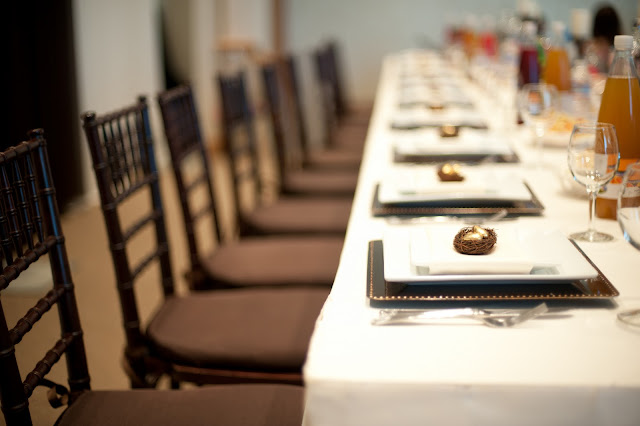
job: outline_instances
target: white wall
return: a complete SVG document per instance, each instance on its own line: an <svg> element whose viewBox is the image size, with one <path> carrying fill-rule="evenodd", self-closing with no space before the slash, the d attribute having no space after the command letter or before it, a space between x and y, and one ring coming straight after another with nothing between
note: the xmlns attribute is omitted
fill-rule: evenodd
<svg viewBox="0 0 640 426"><path fill-rule="evenodd" d="M441 44L444 23L448 18L460 22L469 13L498 15L502 9L516 9L517 0L347 0L288 0L285 33L289 49L306 55L323 40L330 38L336 39L342 48L343 76L349 97L356 101L369 101L373 99L382 57L386 54L400 49L419 46L425 39ZM558 20L568 22L571 8L593 8L604 0L539 0L538 3L547 21ZM638 14L638 0L611 0L617 10L625 30L630 31L631 20Z"/></svg>
<svg viewBox="0 0 640 426"><path fill-rule="evenodd" d="M214 83L215 59L214 45L217 30L216 15L217 2L213 0L162 0L161 4L166 34L165 42L167 46L167 58L172 70L180 81L191 85L193 90L197 106L202 135L205 141L210 141L217 136L218 130L215 122L217 99Z"/></svg>
<svg viewBox="0 0 640 426"><path fill-rule="evenodd" d="M236 38L253 40L256 47L261 50L272 49L273 44L272 40L271 13L271 0L226 0L226 15L227 25L225 29L225 35L229 37Z"/></svg>
<svg viewBox="0 0 640 426"><path fill-rule="evenodd" d="M312 81L309 54L322 41L329 38L336 39L342 48L343 73L349 97L356 101L370 101L374 97L382 56L397 50L420 45L427 39L440 44L445 18L462 20L467 13L496 15L504 8L515 8L517 0L289 0L284 2L285 14L285 41L287 50L303 55L301 64L307 84ZM161 0L74 0L73 7L80 111L93 110L100 114L134 102L138 94L149 95L153 129L157 142L157 151L160 165L167 163L166 146L155 98L157 93L164 88L160 31ZM259 50L272 50L271 0L164 0L174 7L175 20L180 23L176 33L179 70L194 87L204 138L210 140L218 135L216 119L219 114L217 87L215 83L216 59L213 49L218 37L233 37L252 40ZM593 8L600 0L538 0L548 22L557 19L568 21L570 8L581 7ZM627 32L633 17L637 15L640 0L613 0ZM95 180L86 143L82 135L82 150L85 188L95 197ZM305 101L313 102L313 93Z"/></svg>
<svg viewBox="0 0 640 426"><path fill-rule="evenodd" d="M150 107L153 130L156 141L159 164L166 163L167 154L162 137L163 133L155 97L164 85L161 63L161 48L159 38L158 0L108 0L74 0L73 7L79 106L81 113L91 110L101 114L132 104L140 94L147 95ZM81 130L81 121L78 117L78 127L81 134L84 184L89 200L97 200L97 191L88 148L84 135Z"/></svg>

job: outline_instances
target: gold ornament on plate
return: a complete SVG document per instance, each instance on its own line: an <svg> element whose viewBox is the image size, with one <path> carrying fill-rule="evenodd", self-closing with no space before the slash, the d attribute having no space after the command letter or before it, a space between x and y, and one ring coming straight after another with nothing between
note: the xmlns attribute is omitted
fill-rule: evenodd
<svg viewBox="0 0 640 426"><path fill-rule="evenodd" d="M484 228L475 224L475 226L462 228L456 235L453 242L454 248L458 253L473 255L481 255L488 254L493 248L497 242L497 233L491 228Z"/></svg>
<svg viewBox="0 0 640 426"><path fill-rule="evenodd" d="M455 181L462 181L466 178L460 174L460 165L456 163L445 163L438 169L437 173L440 180L444 182Z"/></svg>

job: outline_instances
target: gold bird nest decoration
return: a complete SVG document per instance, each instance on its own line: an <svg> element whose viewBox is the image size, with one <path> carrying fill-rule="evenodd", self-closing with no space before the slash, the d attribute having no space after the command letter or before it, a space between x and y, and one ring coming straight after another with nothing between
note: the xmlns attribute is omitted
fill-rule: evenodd
<svg viewBox="0 0 640 426"><path fill-rule="evenodd" d="M458 232L454 238L453 244L456 251L463 254L472 255L483 255L489 253L493 248L497 242L497 235L494 229L490 228L484 228L477 225L470 227L464 227Z"/></svg>

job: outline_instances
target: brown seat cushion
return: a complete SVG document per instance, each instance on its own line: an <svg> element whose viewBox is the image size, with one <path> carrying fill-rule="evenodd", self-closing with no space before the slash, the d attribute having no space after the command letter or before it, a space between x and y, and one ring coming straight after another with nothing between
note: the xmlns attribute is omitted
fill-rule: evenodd
<svg viewBox="0 0 640 426"><path fill-rule="evenodd" d="M243 224L246 228L247 233L254 234L332 234L345 235L352 203L348 198L304 198L281 197L272 204L263 206L243 215Z"/></svg>
<svg viewBox="0 0 640 426"><path fill-rule="evenodd" d="M59 420L59 425L121 426L162 425L175 426L179 425L200 426L222 425L247 426L298 426L302 423L303 409L303 388L297 386L275 385L221 385L196 389L168 391L160 390L88 391L81 395L65 412Z"/></svg>
<svg viewBox="0 0 640 426"><path fill-rule="evenodd" d="M217 249L207 258L202 261L206 273L211 279L224 286L238 287L251 286L309 285L332 286L335 277L343 244L343 237L319 236L310 237L290 236L281 237L258 237L244 238L236 242L227 243Z"/></svg>
<svg viewBox="0 0 640 426"><path fill-rule="evenodd" d="M306 166L310 168L324 169L355 170L359 170L362 157L361 153L348 150L324 150L322 151L314 151L308 156Z"/></svg>
<svg viewBox="0 0 640 426"><path fill-rule="evenodd" d="M358 175L357 171L345 171L341 170L329 171L307 170L295 170L287 173L282 183L282 192L288 194L319 196L342 196L352 199L357 185Z"/></svg>
<svg viewBox="0 0 640 426"><path fill-rule="evenodd" d="M339 126L332 132L330 140L330 148L355 152L361 154L367 137L368 127L363 125L344 124Z"/></svg>
<svg viewBox="0 0 640 426"><path fill-rule="evenodd" d="M296 288L270 288L219 290L199 293L183 297L168 298L158 311L147 328L147 334L159 354L180 364L215 368L278 372L300 372L306 357L308 346L318 315L329 293L328 289L300 287Z"/></svg>
<svg viewBox="0 0 640 426"><path fill-rule="evenodd" d="M339 117L340 124L348 124L363 125L368 126L372 113L373 108L372 104L363 105L350 106L346 113Z"/></svg>

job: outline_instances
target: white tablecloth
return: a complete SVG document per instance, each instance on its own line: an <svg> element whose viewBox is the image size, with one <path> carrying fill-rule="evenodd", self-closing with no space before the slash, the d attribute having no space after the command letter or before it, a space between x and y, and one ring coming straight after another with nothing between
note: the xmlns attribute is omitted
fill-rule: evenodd
<svg viewBox="0 0 640 426"><path fill-rule="evenodd" d="M570 305L566 310L507 329L495 329L473 323L413 326L374 326L369 323L378 311L370 306L365 291L368 241L382 238L387 222L370 214L374 186L390 167L403 167L392 164L389 119L394 110L400 59L398 55L387 58L383 67L353 208L339 268L333 288L314 331L304 372L306 391L305 426L372 425L640 425L640 331L629 328L616 320L617 311L640 306L640 253L623 240L618 224L610 220L597 220L597 229L616 235L615 241L608 243L579 243L581 247L622 294L608 306ZM542 167L529 164L538 156L531 147L527 131L515 128L509 133L524 163L515 165L495 165L522 173L545 207L544 216L517 219L524 226L531 222L558 228L567 234L586 229L588 213L586 196L566 190L566 153L561 149L544 149ZM491 111L493 94L475 92L485 111Z"/></svg>

